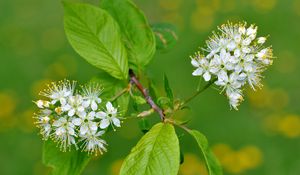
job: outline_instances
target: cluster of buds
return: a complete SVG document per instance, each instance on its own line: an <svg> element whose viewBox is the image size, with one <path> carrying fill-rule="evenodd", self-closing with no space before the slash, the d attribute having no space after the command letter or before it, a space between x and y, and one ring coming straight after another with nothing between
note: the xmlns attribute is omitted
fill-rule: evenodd
<svg viewBox="0 0 300 175"><path fill-rule="evenodd" d="M118 113L117 108L114 107L110 101L105 102L104 103L100 97L102 90L101 86L99 84L93 83L83 86L77 90L76 87L76 82L71 82L67 80L49 84L48 88L40 92L40 95L46 98L45 100L39 100L35 102L39 110L35 115L36 123L44 140L46 140L50 138L57 143L62 151L70 150L73 145L76 149L80 149L92 153L98 153L102 154L106 150L105 146L108 145L102 137L103 135L109 127L115 128L116 127L120 127L120 120L118 117Z"/></svg>
<svg viewBox="0 0 300 175"><path fill-rule="evenodd" d="M206 46L203 50L205 54L198 52L193 56L191 56L191 64L197 69L191 74L194 76L202 76L206 82L214 80L214 84L220 87L222 92L228 97L230 106L237 110L238 106L243 99L242 88L247 83L254 89L261 86L260 82L262 77L262 73L268 66L272 64L272 60L273 56L271 47L263 47L267 37L256 37L257 33L257 26L253 25L247 27L246 23L241 23L237 24L227 23L218 28L219 32L214 32L212 37L206 42Z"/></svg>

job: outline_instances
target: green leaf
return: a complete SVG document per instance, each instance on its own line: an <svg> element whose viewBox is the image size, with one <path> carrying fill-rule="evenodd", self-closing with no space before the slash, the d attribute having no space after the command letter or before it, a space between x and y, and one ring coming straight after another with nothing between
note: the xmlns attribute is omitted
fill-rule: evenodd
<svg viewBox="0 0 300 175"><path fill-rule="evenodd" d="M101 85L103 86L103 92L101 96L107 100L111 100L111 98L115 96L118 93L127 87L128 84L125 82L114 78L108 74L104 72L102 72L96 77L95 77L90 81L94 81L97 82ZM120 115L124 115L123 116L127 113L130 97L129 93L124 93L123 95L117 98L115 102L116 102L119 108Z"/></svg>
<svg viewBox="0 0 300 175"><path fill-rule="evenodd" d="M147 103L146 102L146 101L143 97L134 95L132 97L137 104L140 105Z"/></svg>
<svg viewBox="0 0 300 175"><path fill-rule="evenodd" d="M76 52L80 55L87 61L94 66L107 72L114 77L118 79L127 79L128 75L128 62L126 50L121 39L120 29L118 25L110 15L105 11L92 5L76 3L68 3L64 2L64 9L65 13L64 20L64 26L67 37L70 43Z"/></svg>
<svg viewBox="0 0 300 175"><path fill-rule="evenodd" d="M164 73L164 85L165 91L167 95L167 96L170 100L172 106L174 98L172 90L170 87L168 79L166 75Z"/></svg>
<svg viewBox="0 0 300 175"><path fill-rule="evenodd" d="M84 169L88 163L91 158L86 152L77 151L75 150L68 152L63 152L59 150L54 142L50 140L44 142L43 151L43 163L47 166L52 168L52 170L51 174L54 175L71 175L69 174L75 175L79 175Z"/></svg>
<svg viewBox="0 0 300 175"><path fill-rule="evenodd" d="M180 159L179 142L173 126L171 124L163 123L159 123L152 127L150 131L146 133L132 150L125 160L120 171L120 175L177 175L179 168Z"/></svg>
<svg viewBox="0 0 300 175"><path fill-rule="evenodd" d="M157 50L163 51L167 51L174 47L176 44L178 39L177 32L176 28L172 25L167 23L160 23L152 25L152 28L154 32L156 39L156 46Z"/></svg>
<svg viewBox="0 0 300 175"><path fill-rule="evenodd" d="M156 88L153 82L154 81L149 80L148 83L148 87L150 96L152 97L153 101L157 102L157 98L158 94L157 96L158 93Z"/></svg>
<svg viewBox="0 0 300 175"><path fill-rule="evenodd" d="M145 134L146 133L150 130L150 124L148 119L142 118L142 119L138 121L140 122L138 122L140 130Z"/></svg>
<svg viewBox="0 0 300 175"><path fill-rule="evenodd" d="M107 10L114 18L119 23L122 33L122 37L126 47L127 47L128 53L129 62L135 67L136 66L141 67L139 66L144 66L148 64L152 58L155 52L155 38L154 34L145 17L142 11L130 0L102 0L101 7Z"/></svg>
<svg viewBox="0 0 300 175"><path fill-rule="evenodd" d="M190 130L189 133L193 136L196 141L198 145L201 150L202 153L205 160L209 175L222 175L222 169L217 159L211 150L210 150L207 139L206 138L203 134L198 131L194 130Z"/></svg>

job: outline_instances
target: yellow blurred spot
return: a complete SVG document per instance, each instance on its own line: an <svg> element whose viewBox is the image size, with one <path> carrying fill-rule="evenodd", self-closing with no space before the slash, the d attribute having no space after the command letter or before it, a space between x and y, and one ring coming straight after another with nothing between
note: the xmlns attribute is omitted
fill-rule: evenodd
<svg viewBox="0 0 300 175"><path fill-rule="evenodd" d="M55 51L62 48L64 44L65 38L64 34L62 29L58 28L50 28L43 32L41 38L41 45L45 50L54 51Z"/></svg>
<svg viewBox="0 0 300 175"><path fill-rule="evenodd" d="M16 107L16 102L17 104L15 97L12 97L14 96L10 94L5 92L0 92L0 118L5 118L11 115L14 111Z"/></svg>
<svg viewBox="0 0 300 175"><path fill-rule="evenodd" d="M252 105L257 108L266 108L276 110L280 110L287 106L289 101L289 98L287 92L282 89L269 89L269 88L265 86L261 89L259 89L255 91L249 88L247 92L251 105Z"/></svg>
<svg viewBox="0 0 300 175"><path fill-rule="evenodd" d="M253 146L246 146L236 151L232 149L229 145L223 144L218 144L214 146L213 147L213 151L218 158L224 169L228 172L235 174L239 174L251 169L258 167L262 162L262 154L260 150L257 147Z"/></svg>
<svg viewBox="0 0 300 175"><path fill-rule="evenodd" d="M209 9L214 12L220 9L221 4L220 0L196 0L196 4L199 10L200 9Z"/></svg>
<svg viewBox="0 0 300 175"><path fill-rule="evenodd" d="M184 157L184 163L180 166L179 175L206 175L208 174L206 168L205 164L198 158L199 157L193 154L187 153Z"/></svg>
<svg viewBox="0 0 300 175"><path fill-rule="evenodd" d="M75 60L76 59L71 56L66 54L60 56L56 59L57 61L52 64L46 69L44 73L45 77L55 78L55 79L59 78L62 79L67 77L73 74L77 71L77 64Z"/></svg>
<svg viewBox="0 0 300 175"><path fill-rule="evenodd" d="M278 124L278 132L285 136L289 138L295 138L300 136L300 117L295 115L287 115L280 119L279 123Z"/></svg>
<svg viewBox="0 0 300 175"><path fill-rule="evenodd" d="M52 82L52 81L48 79L44 79L34 82L31 88L31 93L33 97L37 98L40 96L38 95L40 91L44 90L44 89L48 87L46 86Z"/></svg>
<svg viewBox="0 0 300 175"><path fill-rule="evenodd" d="M49 170L45 167L46 166L41 163L43 162L38 162L34 164L33 169L33 175L50 174L46 172Z"/></svg>
<svg viewBox="0 0 300 175"><path fill-rule="evenodd" d="M163 21L164 21L174 24L181 29L185 28L184 27L184 22L183 18L180 13L176 12L177 11L172 11L172 12L165 14L162 16Z"/></svg>
<svg viewBox="0 0 300 175"><path fill-rule="evenodd" d="M227 12L233 11L236 7L236 0L225 0L227 1L222 1L221 6L223 8L220 8L221 11L226 13Z"/></svg>
<svg viewBox="0 0 300 175"><path fill-rule="evenodd" d="M214 14L213 10L209 8L204 8L204 7L200 9L198 9L192 13L190 21L193 29L199 31L199 32L206 31L209 29L210 29L214 22Z"/></svg>
<svg viewBox="0 0 300 175"><path fill-rule="evenodd" d="M25 111L20 114L18 123L18 127L24 132L28 132L28 133L33 131L35 129L33 116L34 112L34 110L30 109L29 109Z"/></svg>
<svg viewBox="0 0 300 175"><path fill-rule="evenodd" d="M241 162L242 166L249 169L254 168L258 166L262 163L262 153L257 147L253 146L245 146L247 147L243 147L238 153L241 158L242 156Z"/></svg>
<svg viewBox="0 0 300 175"><path fill-rule="evenodd" d="M252 4L256 9L257 10L260 12L267 12L273 9L277 3L277 0L263 0L265 1L257 0L252 0L250 1Z"/></svg>
<svg viewBox="0 0 300 175"><path fill-rule="evenodd" d="M159 2L159 6L163 9L172 11L174 10L178 10L180 7L182 3L182 0L160 0Z"/></svg>
<svg viewBox="0 0 300 175"><path fill-rule="evenodd" d="M0 126L0 132L5 131L15 126L17 122L16 117L14 114L17 105L17 101L15 97L12 93L6 92L0 92L0 121L1 119Z"/></svg>
<svg viewBox="0 0 300 175"><path fill-rule="evenodd" d="M300 16L300 1L298 0L294 0L293 5L293 9L296 14Z"/></svg>
<svg viewBox="0 0 300 175"><path fill-rule="evenodd" d="M58 62L56 62L52 64L45 70L45 77L61 78L64 78L68 76L68 72L64 66L64 65Z"/></svg>
<svg viewBox="0 0 300 175"><path fill-rule="evenodd" d="M280 122L280 116L278 115L272 115L265 117L263 121L263 128L266 133L270 135L273 135L277 134L278 123Z"/></svg>
<svg viewBox="0 0 300 175"><path fill-rule="evenodd" d="M120 170L123 162L123 160L118 160L114 162L113 162L111 166L111 175L119 175Z"/></svg>

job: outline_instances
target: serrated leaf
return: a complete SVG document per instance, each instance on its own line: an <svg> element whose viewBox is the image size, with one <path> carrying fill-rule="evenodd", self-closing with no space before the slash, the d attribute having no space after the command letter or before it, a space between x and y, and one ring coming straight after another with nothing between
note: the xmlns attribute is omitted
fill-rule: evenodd
<svg viewBox="0 0 300 175"><path fill-rule="evenodd" d="M196 130L190 130L189 133L193 136L197 143L202 153L205 160L205 161L209 175L222 175L222 169L217 159L211 150L210 150L207 139L206 138L203 134Z"/></svg>
<svg viewBox="0 0 300 175"><path fill-rule="evenodd" d="M180 159L179 142L173 126L171 124L163 123L159 123L152 127L150 131L146 133L132 150L125 160L120 171L120 175L177 175L179 168Z"/></svg>
<svg viewBox="0 0 300 175"><path fill-rule="evenodd" d="M156 39L156 46L157 50L162 51L167 51L172 48L176 45L178 39L176 27L172 25L167 23L159 23L151 26L154 32Z"/></svg>
<svg viewBox="0 0 300 175"><path fill-rule="evenodd" d="M137 66L137 67L144 66L148 64L152 58L155 52L155 38L154 34L145 17L142 11L130 0L102 0L101 7L107 10L114 18L119 23L122 33L122 37L128 51L128 55L129 61L134 67Z"/></svg>
<svg viewBox="0 0 300 175"><path fill-rule="evenodd" d="M54 175L71 175L69 174L76 175L80 175L83 170L86 166L91 158L86 152L77 151L75 150L68 152L63 152L59 150L54 142L50 140L44 142L43 151L43 163L47 166L52 168L51 174Z"/></svg>
<svg viewBox="0 0 300 175"><path fill-rule="evenodd" d="M64 26L67 37L71 45L77 53L81 56L88 62L92 65L107 72L114 77L118 79L127 79L128 75L128 62L126 50L121 39L121 35L120 30L118 25L112 17L105 11L101 9L91 5L78 3L68 3L64 2Z"/></svg>
<svg viewBox="0 0 300 175"><path fill-rule="evenodd" d="M173 104L174 98L172 90L170 87L168 79L166 75L164 73L164 88L167 96L170 100L172 106Z"/></svg>

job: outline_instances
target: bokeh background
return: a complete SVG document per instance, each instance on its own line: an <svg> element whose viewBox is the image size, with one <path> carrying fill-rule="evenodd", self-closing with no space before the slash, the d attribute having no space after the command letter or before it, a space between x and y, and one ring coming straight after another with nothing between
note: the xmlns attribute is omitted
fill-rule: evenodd
<svg viewBox="0 0 300 175"><path fill-rule="evenodd" d="M168 22L174 24L178 29L178 42L174 49L167 53L157 53L147 70L148 75L153 78L157 85L161 86L163 74L167 73L171 85L179 98L183 98L194 92L198 79L191 76L192 68L189 57L199 46L203 46L208 36L219 25L229 20L242 20L259 25L258 34L264 36L269 34L268 44L273 46L275 56L274 65L265 73L264 86L262 90L253 91L249 89L246 90L245 100L240 107L239 111L230 110L226 98L220 95L213 89L208 90L191 103L192 111L183 114L193 118L189 126L197 129L206 134L213 150L219 158L226 175L300 175L300 169L300 21L300 0L150 0L134 0L144 10L151 23L162 22ZM0 7L0 175L35 175L46 174L50 171L41 163L42 142L33 123L32 115L35 109L32 101L38 98L37 94L46 83L64 78L75 79L83 83L98 73L97 69L89 65L74 52L68 43L63 28L63 9L60 1L22 0L0 0ZM123 158L127 155L131 148L142 135L135 121L127 121L122 128L115 133L109 135L109 151L103 156L97 158L89 164L84 174L117 175ZM183 150L185 154L185 163L181 166L180 175L206 175L205 169L200 155L193 141L187 136L183 136L181 140ZM96 0L82 1L97 4Z"/></svg>

